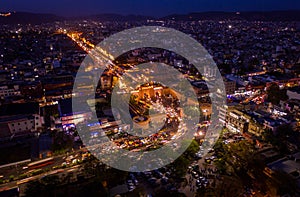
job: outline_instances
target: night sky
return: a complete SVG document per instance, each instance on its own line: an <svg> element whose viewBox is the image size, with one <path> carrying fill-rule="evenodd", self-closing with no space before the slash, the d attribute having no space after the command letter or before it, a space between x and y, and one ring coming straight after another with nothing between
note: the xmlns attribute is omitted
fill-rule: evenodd
<svg viewBox="0 0 300 197"><path fill-rule="evenodd" d="M107 13L114 13L126 15L129 14L136 14L152 16L163 16L176 13L181 14L192 12L213 11L258 11L277 10L300 9L300 0L105 0L107 1L101 0L0 0L0 11L22 11L38 13L51 13L63 16L74 16Z"/></svg>

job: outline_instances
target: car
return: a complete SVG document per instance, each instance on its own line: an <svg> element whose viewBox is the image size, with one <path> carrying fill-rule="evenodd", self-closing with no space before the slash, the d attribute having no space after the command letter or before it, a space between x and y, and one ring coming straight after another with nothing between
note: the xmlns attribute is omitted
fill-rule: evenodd
<svg viewBox="0 0 300 197"><path fill-rule="evenodd" d="M130 179L133 179L131 180L135 179L135 175L132 173L129 174Z"/></svg>
<svg viewBox="0 0 300 197"><path fill-rule="evenodd" d="M207 178L202 176L200 176L198 180L201 180L199 181L203 182L207 181Z"/></svg>
<svg viewBox="0 0 300 197"><path fill-rule="evenodd" d="M162 178L163 176L163 175L159 170L155 170L154 173L157 178Z"/></svg>
<svg viewBox="0 0 300 197"><path fill-rule="evenodd" d="M147 178L150 178L152 176L152 172L148 171L144 172L143 171L143 175Z"/></svg>
<svg viewBox="0 0 300 197"><path fill-rule="evenodd" d="M216 156L212 156L211 155L210 160L214 161L217 157Z"/></svg>
<svg viewBox="0 0 300 197"><path fill-rule="evenodd" d="M199 170L199 166L200 165L196 164L192 166L193 170L198 171Z"/></svg>
<svg viewBox="0 0 300 197"><path fill-rule="evenodd" d="M159 169L162 173L166 173L168 170L168 168L167 167L163 167Z"/></svg>
<svg viewBox="0 0 300 197"><path fill-rule="evenodd" d="M207 164L211 164L211 162L210 158L206 158L205 161Z"/></svg>
<svg viewBox="0 0 300 197"><path fill-rule="evenodd" d="M152 177L153 178L149 178L148 181L149 183L156 182L158 180L156 178Z"/></svg>
<svg viewBox="0 0 300 197"><path fill-rule="evenodd" d="M128 189L129 192L131 192L137 187L133 186L129 186Z"/></svg>
<svg viewBox="0 0 300 197"><path fill-rule="evenodd" d="M195 171L192 171L192 176L195 178L199 178L199 174Z"/></svg>
<svg viewBox="0 0 300 197"><path fill-rule="evenodd" d="M171 176L171 172L169 171L168 170L165 174L166 177L170 177Z"/></svg>
<svg viewBox="0 0 300 197"><path fill-rule="evenodd" d="M201 187L202 183L201 180L197 180L196 182L196 186L199 187Z"/></svg>
<svg viewBox="0 0 300 197"><path fill-rule="evenodd" d="M127 185L132 186L134 186L134 184L132 180L127 180L126 183L127 181Z"/></svg>
<svg viewBox="0 0 300 197"><path fill-rule="evenodd" d="M196 159L202 159L202 154L200 153L196 153L195 156Z"/></svg>
<svg viewBox="0 0 300 197"><path fill-rule="evenodd" d="M134 179L133 181L135 186L137 186L139 183L137 179Z"/></svg>
<svg viewBox="0 0 300 197"><path fill-rule="evenodd" d="M148 179L148 181L149 182L151 186L155 187L159 185L157 182L157 179L155 178L152 178Z"/></svg>
<svg viewBox="0 0 300 197"><path fill-rule="evenodd" d="M166 185L168 182L168 178L166 177L162 177L161 179L161 183L164 185Z"/></svg>

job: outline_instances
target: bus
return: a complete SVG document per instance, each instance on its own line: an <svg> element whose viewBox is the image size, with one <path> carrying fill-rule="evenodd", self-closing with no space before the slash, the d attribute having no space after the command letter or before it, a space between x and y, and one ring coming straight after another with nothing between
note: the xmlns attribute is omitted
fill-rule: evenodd
<svg viewBox="0 0 300 197"><path fill-rule="evenodd" d="M54 159L55 158L52 157L48 158L41 160L33 162L28 164L28 169L36 169L44 167L50 165L54 163Z"/></svg>

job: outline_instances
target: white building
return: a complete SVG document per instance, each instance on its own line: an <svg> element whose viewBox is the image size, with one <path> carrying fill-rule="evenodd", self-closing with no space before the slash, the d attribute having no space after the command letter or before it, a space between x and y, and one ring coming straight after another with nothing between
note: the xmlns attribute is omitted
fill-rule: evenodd
<svg viewBox="0 0 300 197"><path fill-rule="evenodd" d="M0 98L3 98L11 96L16 96L21 95L20 88L19 90L19 85L14 85L11 87L10 87L6 85L4 86L0 86Z"/></svg>
<svg viewBox="0 0 300 197"><path fill-rule="evenodd" d="M291 90L287 90L287 96L289 97L290 101L291 99L300 100L300 91L299 90L295 90L289 89Z"/></svg>
<svg viewBox="0 0 300 197"><path fill-rule="evenodd" d="M0 125L1 131L0 129L0 134L1 138L6 137L19 136L24 135L35 132L40 128L41 128L44 122L43 117L37 114L31 114L27 115L23 115L3 116L1 118Z"/></svg>

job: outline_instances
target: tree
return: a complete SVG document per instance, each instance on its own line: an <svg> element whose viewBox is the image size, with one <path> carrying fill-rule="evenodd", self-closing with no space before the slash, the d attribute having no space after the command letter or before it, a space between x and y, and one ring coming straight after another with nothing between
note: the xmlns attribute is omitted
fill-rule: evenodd
<svg viewBox="0 0 300 197"><path fill-rule="evenodd" d="M64 151L73 147L73 136L67 134L63 132L54 132L54 138L53 142L52 147L53 152L59 152Z"/></svg>
<svg viewBox="0 0 300 197"><path fill-rule="evenodd" d="M289 194L292 196L294 196L296 193L298 186L297 187L297 182L290 175L280 171L275 171L273 175L272 176L273 180L273 184L278 190L279 195L282 195Z"/></svg>
<svg viewBox="0 0 300 197"><path fill-rule="evenodd" d="M182 155L174 161L172 165L174 166L176 177L180 178L185 176L186 173L189 165L190 163L190 161L183 155Z"/></svg>
<svg viewBox="0 0 300 197"><path fill-rule="evenodd" d="M184 154L190 159L194 157L194 156L199 150L200 149L199 146L198 142L195 140L189 141L191 140L187 140L182 143L186 143L190 144L186 150ZM184 144L183 145L184 147Z"/></svg>
<svg viewBox="0 0 300 197"><path fill-rule="evenodd" d="M275 83L273 83L268 89L267 91L268 99L272 104L277 105L278 105L281 100L287 100L288 98L287 94L286 96L286 91L284 90L280 90L279 86Z"/></svg>
<svg viewBox="0 0 300 197"><path fill-rule="evenodd" d="M262 133L262 139L266 142L274 146L278 143L277 141L279 140L276 138L275 137L272 131L273 130L267 129Z"/></svg>
<svg viewBox="0 0 300 197"><path fill-rule="evenodd" d="M56 196L57 187L58 187L61 183L58 176L54 175L50 176L47 176L43 178L40 180L38 180L28 183L27 187L25 191L25 196L34 197L45 196L47 197Z"/></svg>
<svg viewBox="0 0 300 197"><path fill-rule="evenodd" d="M243 191L243 186L242 182L240 178L236 176L223 176L222 179L223 179L221 182L217 183L215 188L213 190L213 196L231 197L234 196L241 196L241 195ZM204 196L208 196L206 193Z"/></svg>
<svg viewBox="0 0 300 197"><path fill-rule="evenodd" d="M298 139L298 133L293 131L293 129L290 124L284 124L286 125L281 125L277 128L275 133L272 132L274 131L269 130L265 130L265 131L262 136L264 140L280 151L280 153L284 154L288 154L289 152L287 145L288 140L291 139Z"/></svg>
<svg viewBox="0 0 300 197"><path fill-rule="evenodd" d="M104 187L102 186L102 182L98 177L91 182L83 187L79 190L79 196L107 196L107 192L106 192Z"/></svg>
<svg viewBox="0 0 300 197"><path fill-rule="evenodd" d="M172 165L175 169L175 173L177 177L182 177L186 174L188 167L193 160L194 156L199 150L199 146L198 142L194 140L190 141L191 140L185 140L184 142L183 140L181 147L185 147L188 145L189 145L188 147L183 154L172 163Z"/></svg>

